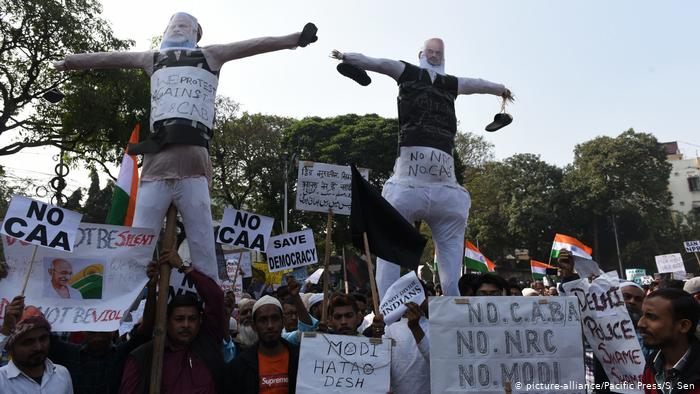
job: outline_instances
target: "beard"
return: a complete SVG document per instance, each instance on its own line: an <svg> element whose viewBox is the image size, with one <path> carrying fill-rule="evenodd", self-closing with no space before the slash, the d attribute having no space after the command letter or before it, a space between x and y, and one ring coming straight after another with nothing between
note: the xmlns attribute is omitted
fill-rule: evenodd
<svg viewBox="0 0 700 394"><path fill-rule="evenodd" d="M235 337L236 341L245 346L251 346L255 345L258 341L258 335L250 325L240 325L238 335Z"/></svg>
<svg viewBox="0 0 700 394"><path fill-rule="evenodd" d="M434 65L429 62L427 58L424 54L421 54L420 58L419 59L419 63L420 67L425 69L430 70L442 75L445 75L445 71L444 60L442 65Z"/></svg>

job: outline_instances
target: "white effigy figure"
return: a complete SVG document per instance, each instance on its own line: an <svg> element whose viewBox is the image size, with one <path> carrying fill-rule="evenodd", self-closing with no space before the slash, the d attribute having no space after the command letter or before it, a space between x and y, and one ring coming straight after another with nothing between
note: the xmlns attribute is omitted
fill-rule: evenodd
<svg viewBox="0 0 700 394"><path fill-rule="evenodd" d="M217 278L214 233L211 216L209 188L213 171L208 151L212 132L219 71L226 62L268 52L305 46L317 40L315 26L309 22L301 32L279 37L264 37L226 44L197 47L202 34L202 28L194 17L186 13L177 13L172 16L164 33L159 50L139 52L106 52L68 55L64 60L53 63L57 70L141 68L151 77L151 113L150 124L151 134L148 140L128 147L131 154L143 154L143 164L133 226L151 228L158 232L170 203L176 206L183 219L193 265L212 278Z"/></svg>
<svg viewBox="0 0 700 394"><path fill-rule="evenodd" d="M343 61L338 67L338 71L364 86L372 82L364 70L385 74L396 80L399 86L398 107L399 129L399 155L395 163L393 174L383 187L382 195L410 222L425 220L431 230L438 256L439 275L443 293L449 296L459 296L457 283L460 277L463 258L464 236L471 201L469 193L456 180L452 155L457 127L454 102L459 94L490 94L503 97L504 102L513 100L511 92L503 85L479 79L456 77L444 73L444 45L441 39L433 38L426 41L419 55L420 67L401 61L371 58L358 53L342 53L334 50L330 56ZM376 279L381 299L387 290L400 276L400 266L378 257ZM512 120L509 115L500 114L501 123L495 122L488 126L490 132L506 125Z"/></svg>

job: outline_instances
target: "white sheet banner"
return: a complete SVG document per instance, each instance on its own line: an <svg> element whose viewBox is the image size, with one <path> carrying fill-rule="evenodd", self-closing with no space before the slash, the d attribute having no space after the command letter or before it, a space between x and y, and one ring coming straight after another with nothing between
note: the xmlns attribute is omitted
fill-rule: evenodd
<svg viewBox="0 0 700 394"><path fill-rule="evenodd" d="M51 324L54 331L108 331L117 330L121 319L147 283L146 267L151 258L156 242L156 236L152 230L98 224L82 223L78 230L73 253L39 248L25 294L25 303L39 308ZM0 295L2 302L0 309L0 323L4 315L4 308L21 290L34 247L9 237L3 237L4 250L9 268L8 277L0 282Z"/></svg>
<svg viewBox="0 0 700 394"><path fill-rule="evenodd" d="M317 263L318 258L312 231L310 228L299 232L289 233L271 237L266 254L269 272L274 272L283 270L292 269Z"/></svg>
<svg viewBox="0 0 700 394"><path fill-rule="evenodd" d="M414 271L412 271L400 278L388 288L379 306L379 309L384 318L385 325L389 325L399 320L407 310L406 303L413 302L419 305L425 300L425 294L421 285Z"/></svg>
<svg viewBox="0 0 700 394"><path fill-rule="evenodd" d="M336 214L350 215L351 206L351 170L349 166L344 166L306 161L300 161L299 166L296 199L296 209L305 211L328 212L329 208ZM361 175L367 180L369 175L369 169L358 169Z"/></svg>
<svg viewBox="0 0 700 394"><path fill-rule="evenodd" d="M218 77L203 68L184 66L162 68L154 72L151 77L151 110L150 125L152 131L154 122L161 120L173 118L181 118L193 120L200 122L211 129L214 121L216 92L218 84Z"/></svg>
<svg viewBox="0 0 700 394"><path fill-rule="evenodd" d="M264 252L269 241L274 222L273 218L260 215L231 208L226 208L224 212L219 231L217 235L217 242L247 249L256 250Z"/></svg>
<svg viewBox="0 0 700 394"><path fill-rule="evenodd" d="M24 197L15 195L11 201L0 230L0 234L6 235L34 245L50 248L61 251L72 252L76 239L76 234L82 215L78 213Z"/></svg>
<svg viewBox="0 0 700 394"><path fill-rule="evenodd" d="M456 179L454 171L454 161L452 156L438 149L416 146L410 147L401 147L400 154L395 163L393 179L399 182L407 182L412 185L431 184L456 184Z"/></svg>
<svg viewBox="0 0 700 394"><path fill-rule="evenodd" d="M505 389L509 385L512 393L585 393L585 382L579 306L576 297L533 297L500 296L496 297L429 297L429 322L431 394L464 392L503 394Z"/></svg>
<svg viewBox="0 0 700 394"><path fill-rule="evenodd" d="M621 292L619 288L619 279L616 272L612 271L599 276L590 284L587 278L565 283L562 285L567 294L576 296L581 309L582 325L585 338L591 346L596 357L601 363L611 383L610 391L621 393L642 393L640 384L645 364L645 359L635 332L635 328L629 315Z"/></svg>
<svg viewBox="0 0 700 394"><path fill-rule="evenodd" d="M391 349L391 340L386 340L379 341L360 336L347 336L313 333L312 337L304 334L301 344L297 380L296 393L301 394L341 393L385 394L390 391Z"/></svg>
<svg viewBox="0 0 700 394"><path fill-rule="evenodd" d="M680 272L680 271L685 272L685 269L682 257L680 253L672 253L674 254L659 255L655 256L655 260L657 267L659 273Z"/></svg>

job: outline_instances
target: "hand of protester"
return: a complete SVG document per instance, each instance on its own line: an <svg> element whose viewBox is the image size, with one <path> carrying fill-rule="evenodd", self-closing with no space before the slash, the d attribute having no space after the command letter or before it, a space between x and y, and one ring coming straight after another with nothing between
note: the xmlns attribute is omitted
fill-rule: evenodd
<svg viewBox="0 0 700 394"><path fill-rule="evenodd" d="M408 320L408 326L411 327L419 326L420 319L422 315L420 308L416 303L412 302L405 303L407 310L405 316Z"/></svg>
<svg viewBox="0 0 700 394"><path fill-rule="evenodd" d="M159 264L166 264L170 265L173 269L179 269L182 265L182 261L180 257L176 251L172 250L166 250L161 253L159 260Z"/></svg>
<svg viewBox="0 0 700 394"><path fill-rule="evenodd" d="M384 322L383 315L379 314L378 314L374 316L373 321L370 327L371 327L372 336L375 338L381 338L384 333L385 324Z"/></svg>
<svg viewBox="0 0 700 394"><path fill-rule="evenodd" d="M316 331L324 333L328 333L329 331L329 327L327 322L325 321L320 321L317 326L317 330Z"/></svg>
<svg viewBox="0 0 700 394"><path fill-rule="evenodd" d="M236 305L236 300L235 293L232 291L228 291L225 293L224 300L224 309L226 313L226 318L230 317Z"/></svg>
<svg viewBox="0 0 700 394"><path fill-rule="evenodd" d="M158 280L159 274L158 263L154 261L151 261L148 265L146 271L147 277L149 278L149 282L154 283Z"/></svg>
<svg viewBox="0 0 700 394"><path fill-rule="evenodd" d="M11 303L6 306L4 318L2 326L0 329L0 333L6 336L10 334L21 317L25 307L24 302L24 296L16 296Z"/></svg>
<svg viewBox="0 0 700 394"><path fill-rule="evenodd" d="M342 60L344 59L344 55L343 53L339 51L334 49L329 56L335 59Z"/></svg>
<svg viewBox="0 0 700 394"><path fill-rule="evenodd" d="M290 296L294 297L298 297L300 291L301 285L295 280L293 276L289 275L288 277L287 275L287 286Z"/></svg>
<svg viewBox="0 0 700 394"><path fill-rule="evenodd" d="M0 261L0 280L6 278L8 274L7 266L5 262Z"/></svg>

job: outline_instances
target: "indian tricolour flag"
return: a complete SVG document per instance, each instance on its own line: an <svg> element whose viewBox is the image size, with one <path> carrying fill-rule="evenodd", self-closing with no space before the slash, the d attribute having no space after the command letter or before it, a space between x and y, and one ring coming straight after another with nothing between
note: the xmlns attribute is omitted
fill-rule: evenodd
<svg viewBox="0 0 700 394"><path fill-rule="evenodd" d="M535 260L531 260L531 270L533 279L538 280L539 280L543 279L546 275L546 270L549 268L555 268L555 267L545 263L540 262Z"/></svg>
<svg viewBox="0 0 700 394"><path fill-rule="evenodd" d="M477 271L482 272L493 272L495 269L495 264L492 262L481 253L478 248L468 241L466 241L465 245L464 260L464 264L466 268Z"/></svg>
<svg viewBox="0 0 700 394"><path fill-rule="evenodd" d="M111 208L107 216L106 223L116 225L131 226L134 215L139 180L137 159L135 155L128 155L128 148L123 157L116 185L114 189ZM140 127L138 123L132 131L129 143L138 143Z"/></svg>
<svg viewBox="0 0 700 394"><path fill-rule="evenodd" d="M570 251L572 255L582 257L588 259L592 259L592 249L579 241L575 238L565 235L556 233L552 247L551 254L552 258L559 258L559 250L564 249Z"/></svg>

